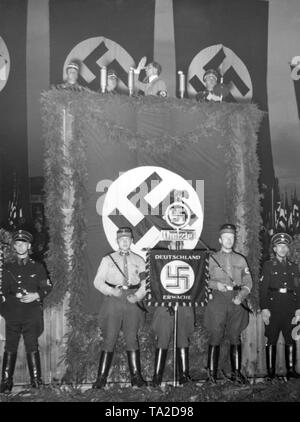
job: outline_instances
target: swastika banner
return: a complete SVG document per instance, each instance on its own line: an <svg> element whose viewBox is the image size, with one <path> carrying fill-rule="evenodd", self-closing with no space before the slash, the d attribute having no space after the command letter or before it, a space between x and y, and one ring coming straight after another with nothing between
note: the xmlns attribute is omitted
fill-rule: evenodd
<svg viewBox="0 0 300 422"><path fill-rule="evenodd" d="M268 112L267 83L268 21L268 2L257 0L250 1L230 0L173 0L176 62L176 69L184 72L187 76L187 94L188 98L195 98L196 92L204 89L203 76L206 70L212 68L217 70L224 78L224 83L231 89L226 101L235 102L253 101L264 111ZM262 182L268 186L272 186L274 178L268 114L266 114L260 127L258 147L258 154L262 171L260 177Z"/></svg>
<svg viewBox="0 0 300 422"><path fill-rule="evenodd" d="M73 60L81 62L80 78L79 82L93 90L100 90L100 70L102 66L114 69L117 73L120 81L118 89L126 91L129 67L136 65L142 56L146 55L151 60L153 56L153 44L154 14L155 0L149 0L145 2L138 0L122 0L118 1L98 0L50 0L49 5L50 27L50 83L56 84L62 81L67 63Z"/></svg>
<svg viewBox="0 0 300 422"><path fill-rule="evenodd" d="M148 296L148 304L153 305L174 306L176 302L181 306L190 306L195 304L204 306L207 301L207 266L208 252L197 250L166 250L158 249L150 251L147 257L148 275L150 286L150 292Z"/></svg>
<svg viewBox="0 0 300 422"><path fill-rule="evenodd" d="M3 187L1 191L1 202L4 204L11 200L10 193L13 189L12 176L14 172L18 180L18 186L21 196L20 201L24 204L28 204L29 200L28 177L27 148L27 105L26 82L26 35L27 13L27 0L1 0L0 3L0 180ZM29 207L23 207L24 216L29 219Z"/></svg>

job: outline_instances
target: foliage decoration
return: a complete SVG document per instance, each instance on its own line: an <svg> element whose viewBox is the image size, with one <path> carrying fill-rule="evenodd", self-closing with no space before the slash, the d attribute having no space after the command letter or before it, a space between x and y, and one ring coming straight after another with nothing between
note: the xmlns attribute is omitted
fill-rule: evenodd
<svg viewBox="0 0 300 422"><path fill-rule="evenodd" d="M255 104L201 104L191 100L165 99L153 97L131 97L120 95L99 94L88 90L75 92L53 88L41 95L45 143L45 158L44 163L46 200L45 211L50 229L50 243L47 258L47 265L54 283L53 291L45 305L53 306L62 302L67 292L69 296L69 309L67 313L69 327L65 360L67 364L69 376L79 382L95 372L95 355L100 346L101 336L97 327L96 317L86 313L83 306L85 269L84 264L84 254L87 237L87 227L85 215L85 204L87 196L87 155L86 134L90 132L106 134L98 137L100 147L108 144L125 145L131 150L141 152L155 158L175 150L182 150L197 142L202 138L208 138L217 132L224 140L222 145L226 169L226 181L227 189L225 195L228 220L238 225L242 233L238 240L239 251L247 256L254 278L253 303L257 301L258 272L260 255L259 233L261 222L258 186L259 166L256 154L257 133L262 114ZM165 128L162 133L154 135L139 127L138 118L144 113L161 115L161 127ZM196 115L195 124L181 128L181 116L188 118ZM130 116L130 125L124 123L120 117L122 109ZM142 336L142 348L150 339L145 332ZM172 125L176 125L177 131L172 131Z"/></svg>

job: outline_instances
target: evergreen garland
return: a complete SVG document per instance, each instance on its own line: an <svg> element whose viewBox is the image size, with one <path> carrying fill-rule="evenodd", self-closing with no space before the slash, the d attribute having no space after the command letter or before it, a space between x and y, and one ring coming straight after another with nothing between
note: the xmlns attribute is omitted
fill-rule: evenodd
<svg viewBox="0 0 300 422"><path fill-rule="evenodd" d="M217 131L224 139L223 149L225 158L227 191L225 195L228 220L238 225L236 207L242 200L245 213L243 217L246 235L243 243L238 244L240 251L247 256L254 280L253 298L257 301L258 272L260 255L259 233L261 221L258 186L259 166L256 154L257 132L262 114L254 104L200 104L195 101L170 98L114 96L100 94L86 90L82 92L73 92L54 88L42 94L42 107L45 143L45 155L44 166L46 199L45 212L50 230L50 243L46 261L54 286L52 294L47 297L46 306L52 306L62 303L67 291L69 295L69 308L67 314L69 328L65 358L68 376L77 382L82 382L88 375L95 372L101 340L101 335L95 316L86 314L83 307L83 283L85 275L84 254L87 238L87 229L85 213L85 206L87 195L87 173L86 134L90 131L96 132L104 130L106 136L99 137L99 142L112 143L127 145L129 149L142 151L154 157L166 154L175 149L183 149L196 142L202 137L208 137ZM199 115L197 127L186 133L172 136L166 132L163 136L142 135L116 123L116 114L123 108L128 110L134 118L140 113L161 111L170 115L177 110L186 115L195 113ZM66 220L64 210L65 192L74 191L72 220L70 225L73 229L70 245L71 253L69 257L65 242ZM65 109L72 118L71 134L68 140L68 154L65 153L63 126L63 113ZM237 195L241 163L237 152L242 148L245 189L243 196ZM148 344L147 336L142 336L142 344Z"/></svg>

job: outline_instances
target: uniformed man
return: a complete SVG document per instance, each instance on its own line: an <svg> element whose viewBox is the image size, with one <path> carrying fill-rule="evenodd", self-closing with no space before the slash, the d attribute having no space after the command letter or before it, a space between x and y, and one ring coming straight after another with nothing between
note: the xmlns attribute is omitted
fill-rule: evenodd
<svg viewBox="0 0 300 422"><path fill-rule="evenodd" d="M171 307L166 307L160 306L155 309L151 326L156 338L156 345L154 367L154 372L152 380L152 387L160 386L162 381L169 346L173 337L174 327L174 309ZM187 306L178 306L177 317L177 348L176 352L178 373L178 379L180 386L192 380L189 374L189 351L190 337L192 336L194 329L194 311L193 307ZM169 245L169 249L183 249L179 244L184 242L171 241Z"/></svg>
<svg viewBox="0 0 300 422"><path fill-rule="evenodd" d="M204 324L209 333L208 366L209 381L216 382L217 378L218 362L221 343L226 330L229 337L230 343L230 356L232 372L232 380L238 382L245 382L245 378L241 373L241 361L242 359L240 337L242 331L247 327L249 320L248 310L243 304L243 302L250 292L252 287L252 280L246 260L243 256L233 251L236 233L236 227L232 224L225 224L220 227L219 236L220 250L212 255L209 260L209 279L208 284L212 291L212 298L208 303L205 310L204 319Z"/></svg>
<svg viewBox="0 0 300 422"><path fill-rule="evenodd" d="M223 101L221 96L216 94L215 89L217 86L219 79L219 74L216 70L212 69L208 69L204 74L203 79L204 85L205 83L205 89L206 90L200 91L196 94L196 100L200 102L207 102L211 101L215 102L219 102Z"/></svg>
<svg viewBox="0 0 300 422"><path fill-rule="evenodd" d="M83 91L85 88L81 85L78 82L78 80L80 68L79 64L75 62L71 62L67 65L66 70L66 74L67 78L65 82L56 86L58 89L62 89L74 91Z"/></svg>
<svg viewBox="0 0 300 422"><path fill-rule="evenodd" d="M167 97L167 87L165 81L158 76L161 74L162 68L160 64L154 61L150 63L145 67L147 59L145 56L140 61L137 68L134 71L135 78L134 81L135 87L139 90L143 91L145 96L151 95L163 97ZM146 78L144 82L139 82L139 74L142 69L145 69L146 73Z"/></svg>
<svg viewBox="0 0 300 422"><path fill-rule="evenodd" d="M2 287L2 293L4 301L2 308L2 314L5 319L6 339L2 368L1 393L11 391L13 386L13 377L17 355L17 352L20 336L23 335L27 358L28 367L31 381L31 387L38 388L42 383L40 357L38 346L38 337L43 333L43 312L42 308L43 300L49 293L52 289L52 285L42 264L36 262L30 259L29 253L33 238L30 232L23 230L19 230L13 234L13 247L16 253L15 260L5 264L3 272Z"/></svg>
<svg viewBox="0 0 300 422"><path fill-rule="evenodd" d="M107 84L106 89L107 93L113 94L117 94L118 77L116 71L113 69L109 69L107 73Z"/></svg>
<svg viewBox="0 0 300 422"><path fill-rule="evenodd" d="M97 379L92 388L103 388L106 384L107 378L111 365L114 350L121 328L123 331L126 344L127 354L132 386L143 387L146 383L141 376L140 354L138 340L138 332L140 327L144 320L144 313L140 303L146 294L145 271L145 262L140 256L132 252L130 248L133 238L132 230L126 226L117 230L117 239L119 250L108 255L103 258L98 269L94 282L95 287L105 296L104 301L101 306L99 318L101 327L103 332L103 348L100 357Z"/></svg>
<svg viewBox="0 0 300 422"><path fill-rule="evenodd" d="M275 255L274 257L264 263L260 285L260 307L262 310L262 317L265 324L265 336L267 337L266 354L266 358L268 377L271 379L275 378L276 372L276 351L277 343L280 332L282 332L285 342L285 356L287 375L287 379L300 377L295 370L296 360L296 344L292 337L291 333L295 323L300 322L300 276L298 266L288 260L289 246L292 240L291 236L286 233L277 233L271 238L271 242Z"/></svg>

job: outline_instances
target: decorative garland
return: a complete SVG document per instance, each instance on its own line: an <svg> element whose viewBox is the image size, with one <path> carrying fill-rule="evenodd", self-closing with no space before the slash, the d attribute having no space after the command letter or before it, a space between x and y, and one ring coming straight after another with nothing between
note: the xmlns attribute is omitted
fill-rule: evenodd
<svg viewBox="0 0 300 422"><path fill-rule="evenodd" d="M45 305L52 306L62 303L66 293L70 295L69 309L67 313L69 328L65 359L70 377L80 382L87 376L87 372L94 371L100 343L101 337L95 318L85 313L83 308L84 250L86 245L87 229L85 214L85 204L87 196L87 164L85 134L89 131L105 130L105 136L100 137L99 141L127 145L129 149L142 151L154 157L167 154L172 150L186 148L190 144L196 143L200 137L209 137L214 130L222 135L225 140L223 145L226 168L226 179L227 189L226 196L228 220L239 225L239 217L235 213L237 205L242 201L245 212L242 217L246 234L238 249L247 256L254 280L253 302L257 302L258 273L260 254L259 232L261 223L258 184L259 167L256 154L256 132L263 113L253 104L199 104L194 101L148 97L132 97L103 95L89 91L75 92L53 89L42 94L42 107L45 142L45 183L46 198L45 211L50 229L50 243L46 261L54 284L54 289ZM189 132L176 136L145 136L116 124L113 111L117 107L125 107L135 115L147 112L171 112L178 109L183 113L199 113L198 126ZM71 225L73 229L71 243L72 256L68 257L65 244L65 236L64 191L74 189L73 211ZM67 110L73 117L68 156L64 155L63 110ZM245 140L242 155L245 178L245 194L241 196L238 192L239 175L241 163L236 152L240 145L241 139ZM65 168L71 169L71 181L68 173Z"/></svg>

